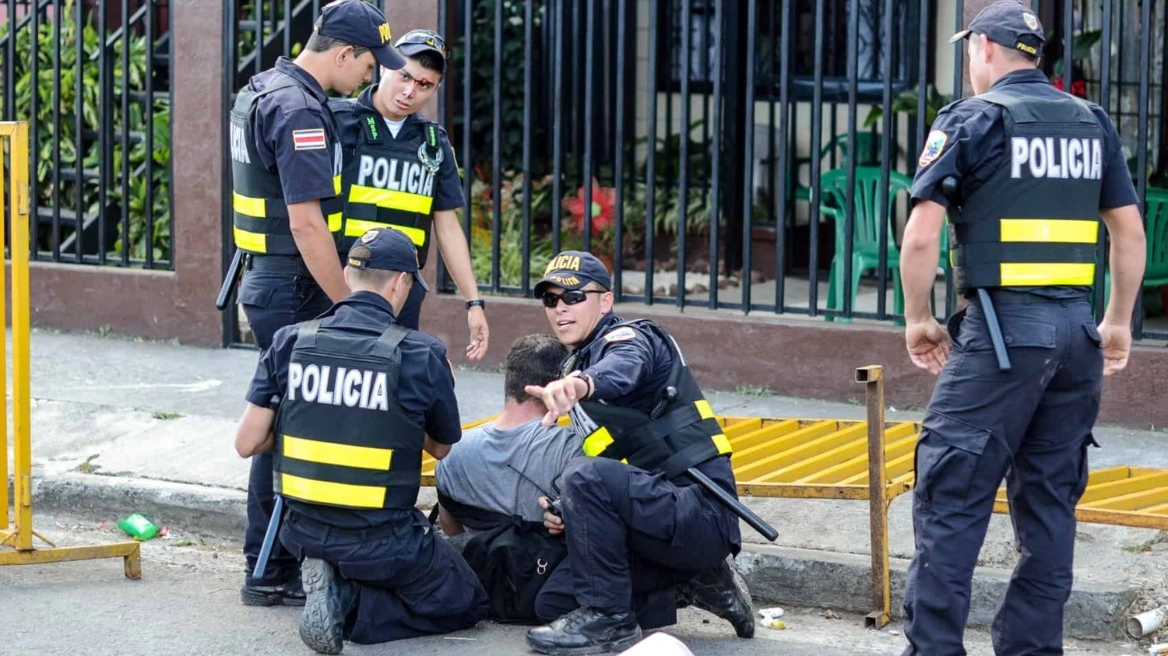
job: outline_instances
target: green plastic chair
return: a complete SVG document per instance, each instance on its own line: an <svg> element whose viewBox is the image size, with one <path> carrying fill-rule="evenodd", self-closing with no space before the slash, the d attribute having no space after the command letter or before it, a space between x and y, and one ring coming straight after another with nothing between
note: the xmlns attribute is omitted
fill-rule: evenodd
<svg viewBox="0 0 1168 656"><path fill-rule="evenodd" d="M1143 289L1154 288L1168 284L1168 189L1148 187L1146 191L1146 254L1145 273L1142 285ZM1105 273L1104 309L1109 301L1110 287L1110 270Z"/></svg>
<svg viewBox="0 0 1168 656"><path fill-rule="evenodd" d="M882 139L880 133L864 132L857 132L856 137L857 166L878 166L882 145ZM820 152L820 161L827 160L834 150L838 150L840 154L838 167L846 170L849 165L849 159L851 151L848 135L844 133L835 137L825 144ZM801 169L810 166L810 158L798 158L795 165L791 171L791 184L787 187L792 190L795 200L809 201L811 196L811 188L803 186L798 182Z"/></svg>
<svg viewBox="0 0 1168 656"><path fill-rule="evenodd" d="M894 294L894 313L903 314L903 293L900 280L899 257L892 220L897 199L903 195L903 202L909 202L912 180L901 172L889 171L889 194L881 191L881 169L877 167L857 167L855 172L854 203L855 210L850 291L853 307L862 274L879 268L880 203L887 203L887 226L886 265L890 271ZM848 172L846 168L828 171L821 176L820 212L835 220L835 254L831 263L827 304L829 309L842 310L845 278L845 232L844 209L846 205ZM941 259L947 264L947 252L943 252ZM851 321L841 317L842 322Z"/></svg>

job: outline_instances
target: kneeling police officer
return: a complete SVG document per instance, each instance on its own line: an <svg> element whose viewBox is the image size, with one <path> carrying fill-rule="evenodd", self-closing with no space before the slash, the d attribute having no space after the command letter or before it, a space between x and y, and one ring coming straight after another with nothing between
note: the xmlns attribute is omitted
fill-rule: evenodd
<svg viewBox="0 0 1168 656"><path fill-rule="evenodd" d="M462 436L453 377L443 344L432 336L400 326L394 318L415 285L422 285L414 244L400 231L385 227L367 232L350 250L344 275L353 292L319 318L279 330L259 362L236 439L236 449L243 458L275 449L275 489L288 503L280 535L281 542L302 564L302 579L307 598L300 624L300 638L318 653L337 654L343 649L343 639L368 644L470 628L486 615L486 595L472 570L452 548L430 531L426 518L416 507L423 450L440 460Z"/></svg>
<svg viewBox="0 0 1168 656"><path fill-rule="evenodd" d="M614 301L609 273L600 260L588 252L564 251L552 259L534 293L542 300L554 335L572 351L563 366L564 377L545 386L527 386L527 393L541 399L549 410L543 421L548 426L566 412L583 439L584 458L573 459L563 474L562 498L557 505L542 497L545 524L552 533L564 532L569 554L541 589L535 612L551 624L529 630L527 643L538 652L562 654L624 649L639 640L642 630L676 624L676 608L691 603L729 620L740 637L753 637L754 628L749 591L731 563L742 547L737 516L686 473L693 467L727 495L736 495L736 484L729 460L730 446L675 342L659 325L647 320L623 321L611 311Z"/></svg>

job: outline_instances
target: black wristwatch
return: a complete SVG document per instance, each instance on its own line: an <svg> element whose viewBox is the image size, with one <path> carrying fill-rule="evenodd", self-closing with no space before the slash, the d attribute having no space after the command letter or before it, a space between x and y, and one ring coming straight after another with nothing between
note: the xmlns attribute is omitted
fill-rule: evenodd
<svg viewBox="0 0 1168 656"><path fill-rule="evenodd" d="M485 301L482 299L478 299L474 300L466 301L465 305L468 311L472 308L477 306L483 308L485 312Z"/></svg>

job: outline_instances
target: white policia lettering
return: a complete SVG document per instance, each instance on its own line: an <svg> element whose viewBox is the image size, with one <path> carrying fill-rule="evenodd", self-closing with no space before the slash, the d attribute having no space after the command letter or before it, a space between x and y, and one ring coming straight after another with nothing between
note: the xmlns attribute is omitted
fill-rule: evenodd
<svg viewBox="0 0 1168 656"><path fill-rule="evenodd" d="M358 186L369 186L427 196L432 196L435 175L417 162L401 161L395 158L375 157L362 154L359 161Z"/></svg>
<svg viewBox="0 0 1168 656"><path fill-rule="evenodd" d="M230 138L231 158L245 164L250 164L251 162L246 144L245 133L243 128L232 123L230 126Z"/></svg>
<svg viewBox="0 0 1168 656"><path fill-rule="evenodd" d="M294 362L289 364L287 391L287 400L295 400L298 392L303 401L373 410L388 411L387 373L356 369L337 368L334 378L331 366L304 365Z"/></svg>
<svg viewBox="0 0 1168 656"><path fill-rule="evenodd" d="M1011 178L1022 178L1023 165L1026 164L1031 176L1039 178L1070 179L1091 179L1098 180L1102 178L1102 145L1100 139L1056 137L1013 137L1011 145Z"/></svg>

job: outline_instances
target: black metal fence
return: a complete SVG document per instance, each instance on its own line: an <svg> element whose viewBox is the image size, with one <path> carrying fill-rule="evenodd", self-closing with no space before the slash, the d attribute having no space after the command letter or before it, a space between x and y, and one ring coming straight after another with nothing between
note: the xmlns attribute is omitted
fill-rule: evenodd
<svg viewBox="0 0 1168 656"><path fill-rule="evenodd" d="M552 252L575 245L610 258L619 300L746 312L819 316L836 321L901 319L897 245L908 213L908 190L922 144L937 110L963 91L963 44L950 45L947 36L964 27L964 4L906 0L452 0L440 3L440 22L455 50L441 107L464 171L467 199L463 217L480 286L487 292L527 294ZM1167 0L1036 0L1032 5L1046 26L1048 41L1041 68L1057 83L1108 108L1120 130L1138 192L1168 187L1164 29ZM1149 224L1149 279L1137 314L1136 335L1168 339L1168 320L1151 270L1166 247L1150 243L1165 232ZM956 302L944 251L933 298L937 314L951 312Z"/></svg>
<svg viewBox="0 0 1168 656"><path fill-rule="evenodd" d="M171 58L168 0L0 0L0 121L29 120L34 172L31 179L34 218L33 257L43 261L164 269L173 269L170 154Z"/></svg>

